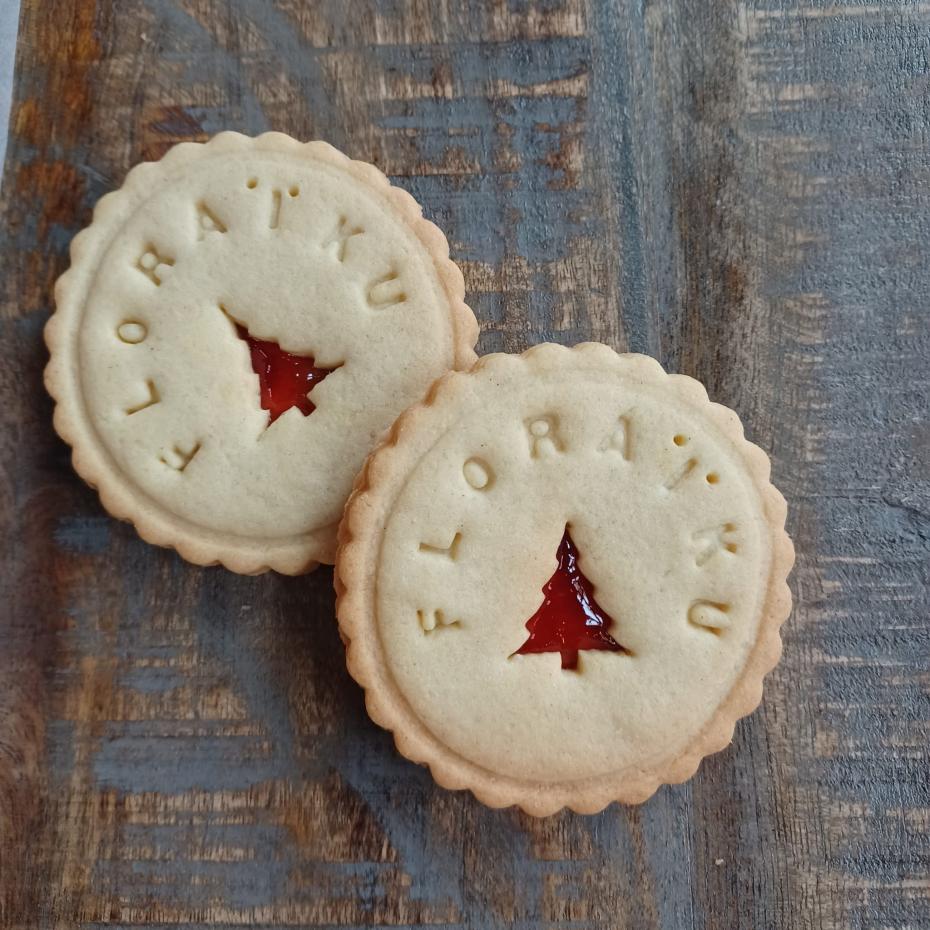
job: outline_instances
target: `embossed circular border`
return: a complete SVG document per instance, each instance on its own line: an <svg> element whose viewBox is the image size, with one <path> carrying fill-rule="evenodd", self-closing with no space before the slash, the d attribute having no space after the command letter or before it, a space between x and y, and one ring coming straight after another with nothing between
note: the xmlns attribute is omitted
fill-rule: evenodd
<svg viewBox="0 0 930 930"><path fill-rule="evenodd" d="M538 345L520 356L492 355L481 358L471 373L447 373L435 383L424 401L402 414L385 440L373 451L358 478L340 526L335 578L339 626L347 647L347 669L366 692L366 707L373 720L393 733L398 750L411 761L428 765L436 782L449 789L470 789L481 802L493 807L516 805L533 816L547 816L566 806L580 813L595 813L614 801L631 804L644 802L662 784L683 782L692 776L705 756L723 749L731 740L736 721L754 710L761 701L763 677L777 664L781 654L780 627L791 612L791 594L786 582L794 561L794 548L784 529L787 506L781 494L769 483L770 463L764 452L744 438L741 422L733 410L709 401L703 385L688 376L667 374L653 358L634 354L620 355L602 344L584 343L571 349L551 344ZM415 461L409 437L419 431L433 429L435 411L456 405L467 392L469 379L478 371L509 373L518 365L545 370L580 363L661 387L714 422L741 455L760 494L772 534L772 560L757 639L736 682L708 722L680 754L643 769L628 769L584 780L556 782L523 781L493 773L455 753L436 738L418 718L395 683L382 656L376 619L377 569L387 518Z"/></svg>
<svg viewBox="0 0 930 930"><path fill-rule="evenodd" d="M143 491L116 464L94 426L83 396L78 359L78 342L86 296L104 254L127 221L152 194L153 182L168 169L182 173L192 161L217 154L263 151L283 152L320 161L339 169L383 199L401 221L407 223L430 256L449 302L453 329L454 369L468 369L476 360L477 321L465 301L464 277L450 258L447 239L440 229L422 216L422 208L408 192L392 185L386 176L372 164L351 159L327 143L319 141L302 143L282 133L269 132L254 138L233 132L222 132L205 143L178 143L160 161L137 164L128 174L121 188L102 197L95 207L92 223L75 237L70 248L71 266L55 283L55 310L45 327L45 340L51 356L45 371L45 386L55 401L54 424L57 432L72 448L73 467L89 485L97 489L104 508L115 517L129 521L146 542L176 549L184 559L200 565L220 564L241 574L257 574L271 569L286 574L301 574L333 559L332 524L278 540L221 533L174 514Z"/></svg>

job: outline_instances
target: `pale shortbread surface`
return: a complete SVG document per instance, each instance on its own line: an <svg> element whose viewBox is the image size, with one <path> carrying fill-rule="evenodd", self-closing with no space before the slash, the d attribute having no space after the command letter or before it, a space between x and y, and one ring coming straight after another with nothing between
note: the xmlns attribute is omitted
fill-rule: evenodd
<svg viewBox="0 0 930 930"><path fill-rule="evenodd" d="M471 363L477 325L462 301L463 285L440 232L421 218L415 202L370 166L352 162L324 143L301 144L275 133L253 140L227 132L206 145L179 145L161 161L134 168L122 190L101 202L85 240L76 242L72 266L58 290L58 310L49 329L53 355L47 380L60 405L55 421L75 448L75 462L120 515L134 520L143 534L176 546L195 561L221 561L248 572L271 566L287 572L332 559L336 527L354 477L377 437L443 371ZM294 407L269 425L246 343L237 336L235 323L295 354L313 356L318 366L336 369L310 395L316 409L307 417Z"/></svg>
<svg viewBox="0 0 930 930"><path fill-rule="evenodd" d="M785 583L791 548L783 532L784 501L768 483L766 456L744 440L734 412L710 403L692 379L666 376L655 361L590 345L571 351L547 345L520 358L497 356L482 361L475 373L445 378L429 403L402 418L391 444L375 455L348 509L339 561L342 630L351 642L350 667L365 686L374 717L395 729L402 749L439 770L443 782L472 788L492 803L521 803L539 813L568 802L582 809L614 799L635 800L727 740L737 715L758 702L761 675L778 659L777 628L789 606ZM562 670L559 653L513 655L529 636L525 623L540 606L566 524L580 553L580 569L593 585L597 601L614 621L609 633L630 652L581 651L577 671Z"/></svg>

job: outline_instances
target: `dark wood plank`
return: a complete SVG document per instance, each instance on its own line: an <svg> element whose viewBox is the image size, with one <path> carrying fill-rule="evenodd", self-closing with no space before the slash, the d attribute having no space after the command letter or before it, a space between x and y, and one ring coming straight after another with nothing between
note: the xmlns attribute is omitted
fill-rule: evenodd
<svg viewBox="0 0 930 930"><path fill-rule="evenodd" d="M0 541L0 926L356 926L730 928L921 928L930 925L930 283L923 254L930 223L929 13L923 6L600 0L489 0L461 5L419 0L151 0L117 3L25 0L18 52L16 94L0 209ZM663 789L643 807L537 821L439 790L367 720L360 695L345 673L332 615L331 576L243 578L188 566L109 519L71 470L41 387L41 331L69 240L134 162L225 128L321 137L388 170L448 232L484 328L481 350L518 350L535 341L596 339L651 355L708 383L712 396L740 411L751 437L773 453L775 480L788 496L799 557L784 661L769 680L764 705L688 785Z"/></svg>

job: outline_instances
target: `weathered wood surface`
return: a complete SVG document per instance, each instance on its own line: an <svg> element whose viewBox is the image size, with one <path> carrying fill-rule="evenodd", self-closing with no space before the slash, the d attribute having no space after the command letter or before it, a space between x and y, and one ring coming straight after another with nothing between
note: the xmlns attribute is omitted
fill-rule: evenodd
<svg viewBox="0 0 930 930"><path fill-rule="evenodd" d="M756 930L930 927L930 278L925 257L930 224L930 10L918 4L837 5L691 0L489 0L472 3L418 0L97 0L25 0L13 114L0 209L0 527L0 927L413 925ZM344 671L328 570L301 579L245 578L189 566L112 521L70 469L67 450L51 431L41 332L70 239L133 163L224 128L320 137L387 170L447 230L484 329L481 350L518 350L535 341L596 339L649 354L706 382L713 397L739 410L752 438L771 451L799 553L784 661L768 682L764 705L689 785L663 789L644 807L538 821L439 790L365 716L361 696Z"/></svg>

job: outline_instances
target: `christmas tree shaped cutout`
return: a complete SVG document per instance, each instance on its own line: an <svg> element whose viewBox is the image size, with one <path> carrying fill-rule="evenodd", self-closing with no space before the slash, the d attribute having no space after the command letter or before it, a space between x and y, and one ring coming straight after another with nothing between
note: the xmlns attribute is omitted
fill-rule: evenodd
<svg viewBox="0 0 930 930"><path fill-rule="evenodd" d="M578 567L578 553L567 524L557 553L558 567L543 588L544 602L525 625L530 634L526 641L513 655L549 652L561 652L561 669L577 670L580 651L593 649L629 653L627 649L618 643L607 630L614 622L596 601L591 583Z"/></svg>
<svg viewBox="0 0 930 930"><path fill-rule="evenodd" d="M236 323L237 335L248 344L253 371L259 376L261 407L269 412L269 425L290 408L297 407L305 417L314 412L315 406L308 396L312 389L334 370L317 366L312 356L300 356L284 351L276 342L256 339L240 324Z"/></svg>

